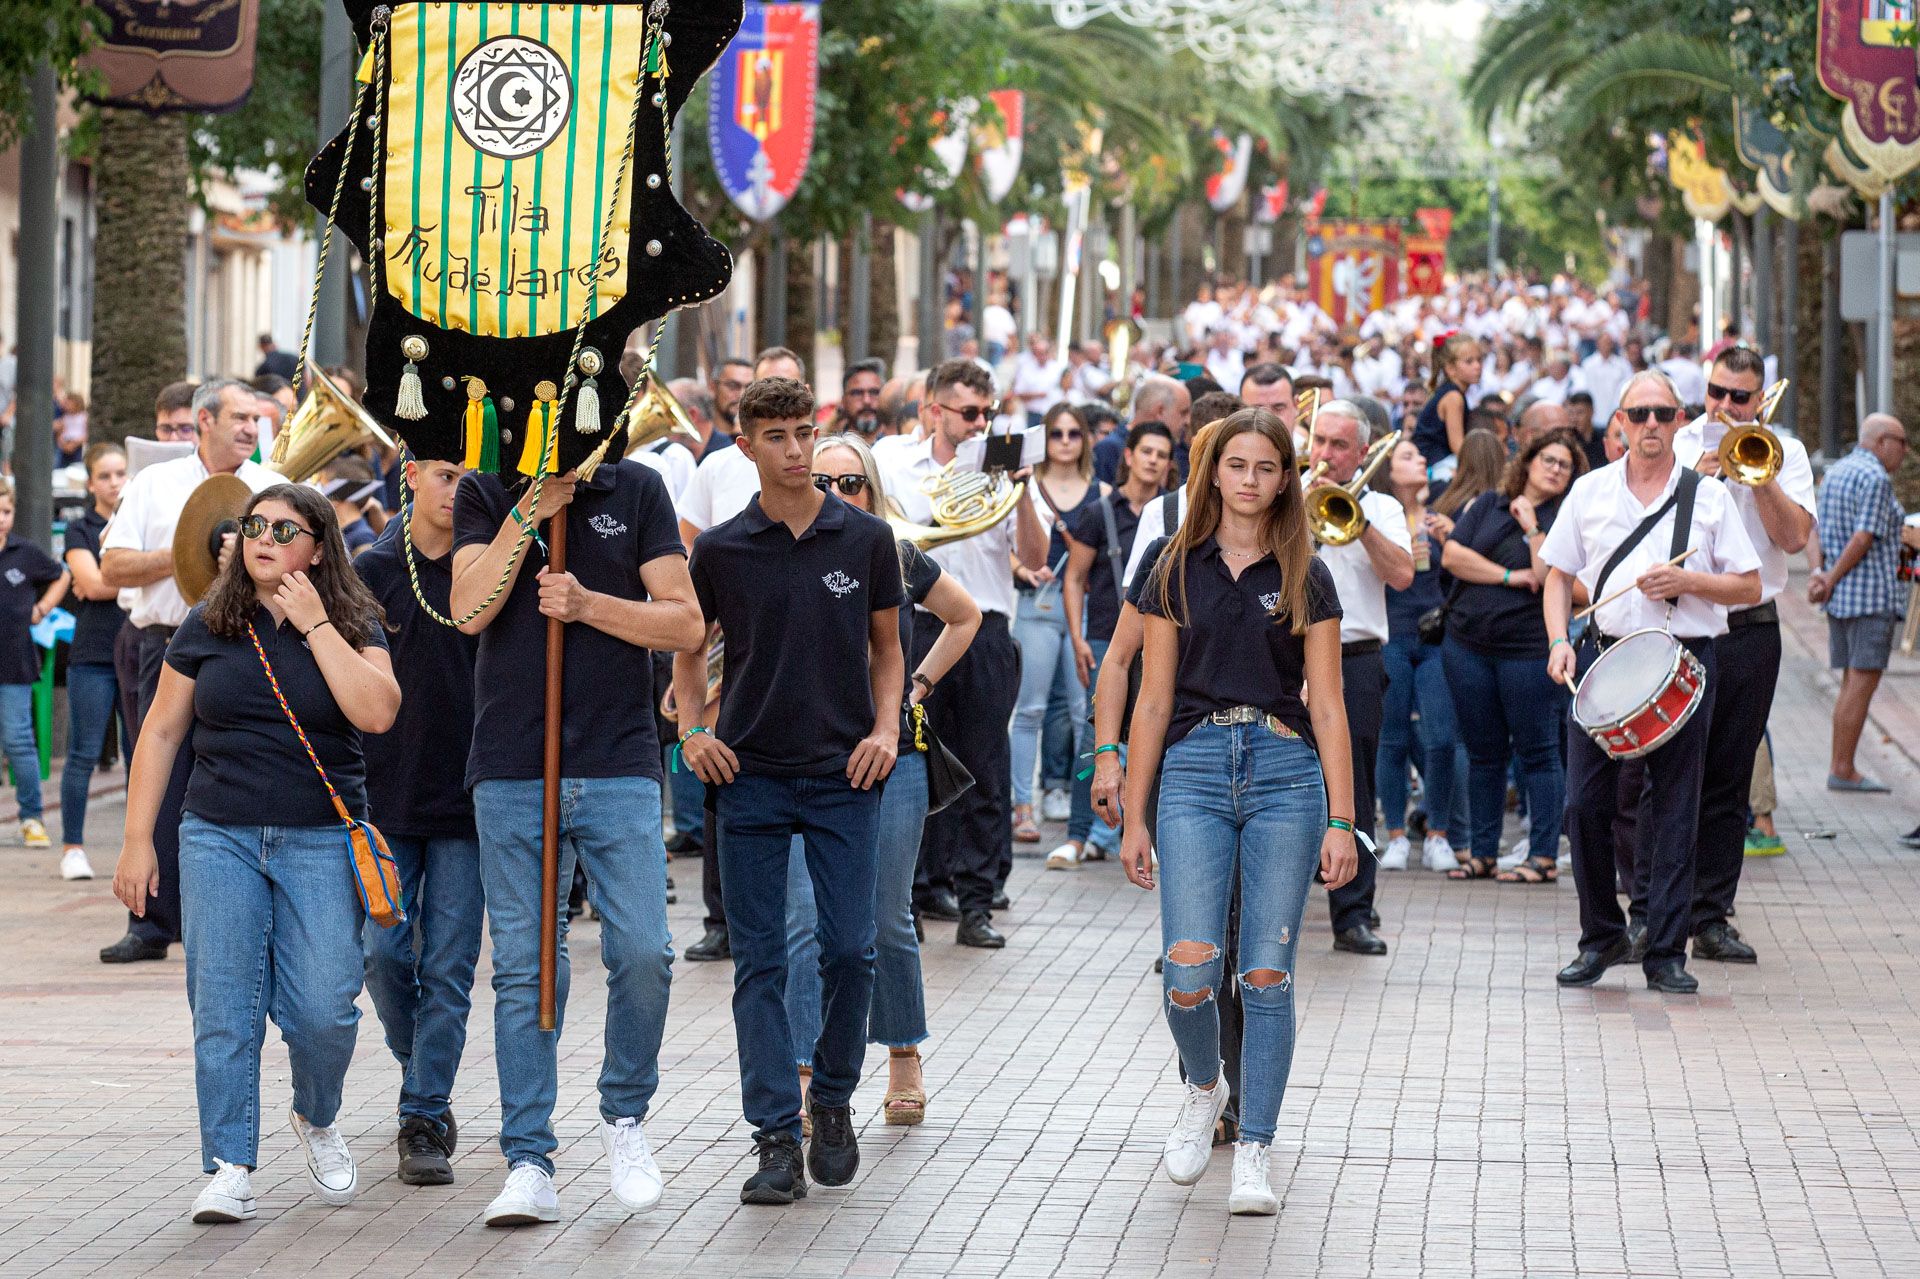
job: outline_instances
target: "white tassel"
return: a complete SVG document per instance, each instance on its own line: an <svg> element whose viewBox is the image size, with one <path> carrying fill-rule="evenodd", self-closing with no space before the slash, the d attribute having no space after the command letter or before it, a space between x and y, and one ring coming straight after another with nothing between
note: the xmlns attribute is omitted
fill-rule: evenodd
<svg viewBox="0 0 1920 1279"><path fill-rule="evenodd" d="M576 413L575 428L578 433L592 436L601 433L601 411L596 381L589 376L580 385L576 394Z"/></svg>
<svg viewBox="0 0 1920 1279"><path fill-rule="evenodd" d="M405 366L396 397L395 412L398 417L411 421L419 421L428 417L417 366L411 359Z"/></svg>

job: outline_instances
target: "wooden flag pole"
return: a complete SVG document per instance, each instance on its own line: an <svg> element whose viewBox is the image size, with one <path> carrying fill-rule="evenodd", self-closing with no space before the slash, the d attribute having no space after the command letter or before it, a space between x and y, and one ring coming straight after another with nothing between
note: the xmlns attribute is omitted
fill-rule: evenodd
<svg viewBox="0 0 1920 1279"><path fill-rule="evenodd" d="M563 693L564 623L558 618L547 619L545 687L542 831L542 867L538 1006L539 1028L544 1031L556 1030L557 921L560 903L558 877L559 866L558 843ZM566 507L548 522L548 569L555 574L566 572L567 528Z"/></svg>

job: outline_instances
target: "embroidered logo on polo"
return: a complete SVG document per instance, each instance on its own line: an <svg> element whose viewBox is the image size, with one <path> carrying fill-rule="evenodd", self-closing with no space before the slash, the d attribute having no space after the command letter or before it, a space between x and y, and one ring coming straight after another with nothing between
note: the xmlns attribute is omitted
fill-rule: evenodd
<svg viewBox="0 0 1920 1279"><path fill-rule="evenodd" d="M479 152L509 161L537 153L555 139L571 114L573 91L567 68L554 51L536 41L517 36L503 36L482 43L463 59L455 72L452 95L452 117L462 136Z"/></svg>
<svg viewBox="0 0 1920 1279"><path fill-rule="evenodd" d="M5 576L8 583L14 586L18 586L24 583L26 579L25 575L19 568L9 568L6 572Z"/></svg>
<svg viewBox="0 0 1920 1279"><path fill-rule="evenodd" d="M861 584L838 569L823 576L822 581L835 596L844 598L859 588Z"/></svg>
<svg viewBox="0 0 1920 1279"><path fill-rule="evenodd" d="M1280 600L1281 592L1272 592L1261 595L1259 599L1264 610L1271 611L1276 607Z"/></svg>
<svg viewBox="0 0 1920 1279"><path fill-rule="evenodd" d="M611 538L628 532L627 526L620 522L612 514L603 512L592 517L589 521L590 527L604 538Z"/></svg>

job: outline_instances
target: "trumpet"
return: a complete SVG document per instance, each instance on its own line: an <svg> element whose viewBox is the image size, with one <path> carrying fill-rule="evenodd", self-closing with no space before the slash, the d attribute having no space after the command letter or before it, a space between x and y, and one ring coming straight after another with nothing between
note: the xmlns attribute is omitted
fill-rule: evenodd
<svg viewBox="0 0 1920 1279"><path fill-rule="evenodd" d="M1789 384L1789 379L1781 379L1766 389L1761 399L1756 420L1737 424L1722 411L1715 417L1729 428L1716 451L1722 479L1754 487L1765 485L1777 476L1784 462L1783 447L1768 425Z"/></svg>
<svg viewBox="0 0 1920 1279"><path fill-rule="evenodd" d="M1301 446L1298 456L1301 469L1305 470L1308 464L1305 459L1311 454L1315 438L1314 427L1318 416L1321 399L1320 388L1314 387L1301 392L1296 397L1296 403L1300 417L1306 420L1305 444Z"/></svg>
<svg viewBox="0 0 1920 1279"><path fill-rule="evenodd" d="M1316 541L1327 546L1345 546L1359 539L1366 531L1368 522L1360 503L1361 494L1373 476L1386 461L1400 438L1400 432L1395 431L1382 438L1369 449L1360 471L1346 485L1326 484L1311 486L1325 470L1324 462L1315 467L1307 479L1306 510L1309 529Z"/></svg>

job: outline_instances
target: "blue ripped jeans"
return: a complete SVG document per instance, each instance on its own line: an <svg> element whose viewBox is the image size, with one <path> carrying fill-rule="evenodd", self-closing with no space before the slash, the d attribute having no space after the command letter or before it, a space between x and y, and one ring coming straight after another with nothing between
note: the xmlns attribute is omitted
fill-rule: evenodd
<svg viewBox="0 0 1920 1279"><path fill-rule="evenodd" d="M1316 869L1328 814L1318 756L1302 738L1277 735L1263 725L1222 726L1205 721L1165 753L1156 829L1160 870L1166 1016L1188 1079L1203 1084L1216 1080L1220 1065L1220 1022L1215 994L1227 978L1223 960L1234 877L1239 876L1238 982L1244 1014L1240 1122L1242 1140L1271 1144L1293 1054L1295 954L1305 900Z"/></svg>

